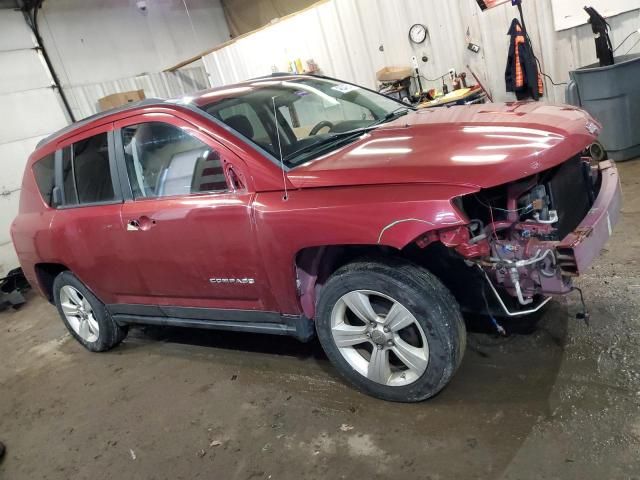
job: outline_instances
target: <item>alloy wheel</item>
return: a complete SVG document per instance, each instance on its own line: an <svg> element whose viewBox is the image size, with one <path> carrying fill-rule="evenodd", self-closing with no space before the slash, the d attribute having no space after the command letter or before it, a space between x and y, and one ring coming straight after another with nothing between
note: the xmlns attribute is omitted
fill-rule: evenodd
<svg viewBox="0 0 640 480"><path fill-rule="evenodd" d="M95 317L92 307L86 298L75 288L69 285L64 285L60 291L60 305L68 323L76 334L89 344L98 341L99 331L99 325Z"/></svg>
<svg viewBox="0 0 640 480"><path fill-rule="evenodd" d="M403 386L413 383L423 375L429 363L429 345L422 327L411 312L398 301L384 294L368 290L356 290L343 295L334 305L331 315L331 330L333 339L340 352L351 367L370 380L388 386Z"/></svg>

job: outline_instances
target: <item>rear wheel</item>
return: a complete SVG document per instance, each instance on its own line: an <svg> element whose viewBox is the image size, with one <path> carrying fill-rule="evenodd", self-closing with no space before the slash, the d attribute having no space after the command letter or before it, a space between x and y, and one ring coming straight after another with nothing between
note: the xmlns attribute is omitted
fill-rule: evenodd
<svg viewBox="0 0 640 480"><path fill-rule="evenodd" d="M356 262L339 269L324 286L319 302L316 324L319 338L329 358L343 376L364 392L381 399L404 402L416 402L432 397L448 383L461 361L466 342L466 331L457 303L448 290L429 272L415 265L399 260L380 262Z"/></svg>
<svg viewBox="0 0 640 480"><path fill-rule="evenodd" d="M57 309L71 335L88 350L96 352L106 351L116 346L126 337L127 328L118 325L111 317L102 303L70 272L63 272L56 277L53 287L53 293Z"/></svg>

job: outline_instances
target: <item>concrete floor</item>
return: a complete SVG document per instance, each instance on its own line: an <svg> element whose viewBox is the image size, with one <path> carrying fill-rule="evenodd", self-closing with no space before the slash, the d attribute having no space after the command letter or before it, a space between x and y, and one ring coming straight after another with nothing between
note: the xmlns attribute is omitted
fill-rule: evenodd
<svg viewBox="0 0 640 480"><path fill-rule="evenodd" d="M594 269L580 280L592 313L590 328L574 319L577 307L573 299L554 301L534 334L503 339L472 333L463 363L450 386L437 398L421 404L401 405L374 400L354 391L339 379L315 342L304 346L293 340L261 336L168 329L134 330L122 346L107 354L89 354L71 339L52 307L35 295L22 310L0 313L0 434L9 450L0 468L1 479L301 479L378 478L463 479L623 479L640 478L640 161L621 164L625 201L621 224Z"/></svg>

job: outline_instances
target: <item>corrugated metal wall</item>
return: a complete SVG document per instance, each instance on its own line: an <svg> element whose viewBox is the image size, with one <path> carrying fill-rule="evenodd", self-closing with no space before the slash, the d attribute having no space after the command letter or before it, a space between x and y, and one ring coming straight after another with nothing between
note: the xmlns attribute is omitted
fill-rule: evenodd
<svg viewBox="0 0 640 480"><path fill-rule="evenodd" d="M371 87L376 87L375 72L386 65L409 65L411 56L428 55L429 61L420 65L423 75L429 78L439 77L452 67L462 72L469 63L498 100L513 99L505 92L504 75L508 45L507 29L518 10L506 5L482 13L474 0L331 0L254 33L203 57L211 82L214 86L227 84L271 73L273 65L283 71L291 60L313 58L325 74ZM596 61L593 37L589 26L585 25L561 32L555 32L551 0L524 0L524 10L527 27L544 70L557 82L566 81L570 70ZM640 27L640 16L637 10L610 19L613 44L617 45L630 32ZM424 23L431 33L423 45L415 46L408 41L408 30L413 23ZM547 81L549 90L547 100L554 102L564 102L564 86L554 87ZM481 45L481 52L476 55L465 48L469 41ZM440 82L427 82L429 86L437 86ZM622 51L631 46L631 41Z"/></svg>
<svg viewBox="0 0 640 480"><path fill-rule="evenodd" d="M99 108L98 103L99 98L115 93L143 89L147 98L174 98L210 87L207 74L202 64L198 63L174 72L165 72L153 73L101 83L64 88L77 119L82 119L97 112Z"/></svg>
<svg viewBox="0 0 640 480"><path fill-rule="evenodd" d="M1 172L0 179L0 277L9 270L18 266L18 262L10 237L10 225L18 211L21 182L26 161L39 140L53 131L65 126L67 122L58 94L51 88L52 80L39 53L34 48L35 42L20 12L3 10L0 16L0 94L0 165Z"/></svg>

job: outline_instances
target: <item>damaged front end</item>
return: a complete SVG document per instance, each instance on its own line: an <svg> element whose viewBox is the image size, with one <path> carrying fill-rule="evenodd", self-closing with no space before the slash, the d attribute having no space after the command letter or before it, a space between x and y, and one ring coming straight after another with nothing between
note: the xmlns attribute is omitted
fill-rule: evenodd
<svg viewBox="0 0 640 480"><path fill-rule="evenodd" d="M554 168L523 179L456 199L454 205L470 219L468 225L427 234L418 240L418 245L424 248L436 241L455 251L468 267L474 267L485 283L500 311L494 313L509 316L519 316L534 313L543 307L553 295L563 295L573 291L572 279L585 272L599 254L612 232L612 228L617 222L621 205L621 194L618 173L614 163L607 161L594 165L589 158L578 156ZM462 287L457 296L469 296L469 288ZM490 309L483 288L482 295L484 304Z"/></svg>

